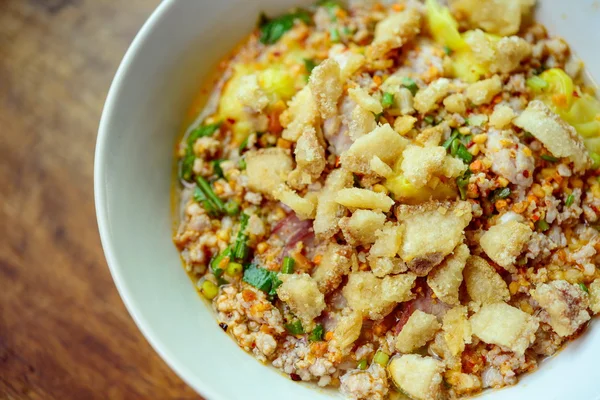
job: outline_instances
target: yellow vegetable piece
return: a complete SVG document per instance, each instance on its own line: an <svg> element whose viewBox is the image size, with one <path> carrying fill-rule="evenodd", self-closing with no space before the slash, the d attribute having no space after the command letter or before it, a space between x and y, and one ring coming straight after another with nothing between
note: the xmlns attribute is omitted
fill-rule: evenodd
<svg viewBox="0 0 600 400"><path fill-rule="evenodd" d="M548 87L544 89L544 92L549 94L553 103L558 106L564 109L568 109L572 105L574 85L572 79L561 69L557 68L553 68L543 72L539 77L543 79L548 83ZM562 97L560 96L564 96L564 103L561 101Z"/></svg>
<svg viewBox="0 0 600 400"><path fill-rule="evenodd" d="M488 71L487 68L477 62L471 50L462 50L452 55L453 64L452 65L453 69L452 73L454 77L458 78L468 83L473 83L478 81L482 77L486 75Z"/></svg>
<svg viewBox="0 0 600 400"><path fill-rule="evenodd" d="M220 120L233 119L235 122L232 128L233 132L233 141L237 144L241 143L252 131L253 126L249 120L250 116L245 110L243 105L238 98L237 94L242 83L242 78L246 75L257 72L255 71L260 68L256 65L242 64L237 64L234 68L232 76L226 84L223 90L222 95L219 101L218 115Z"/></svg>
<svg viewBox="0 0 600 400"><path fill-rule="evenodd" d="M450 12L448 8L440 5L437 0L426 0L426 17L429 29L435 41L442 45L446 46L452 50L457 51L466 48L467 46L464 40L461 36L458 30L458 24Z"/></svg>
<svg viewBox="0 0 600 400"><path fill-rule="evenodd" d="M291 74L281 66L273 66L275 67L270 67L260 73L258 78L260 86L268 93L276 97L271 103L275 103L278 100L289 100L296 92L295 81Z"/></svg>
<svg viewBox="0 0 600 400"><path fill-rule="evenodd" d="M456 190L447 184L443 183L438 184L434 190L427 186L421 188L417 188L402 175L398 175L387 180L384 185L387 189L395 195L396 199L408 204L418 204L426 202L432 199L441 201L456 198L457 194Z"/></svg>

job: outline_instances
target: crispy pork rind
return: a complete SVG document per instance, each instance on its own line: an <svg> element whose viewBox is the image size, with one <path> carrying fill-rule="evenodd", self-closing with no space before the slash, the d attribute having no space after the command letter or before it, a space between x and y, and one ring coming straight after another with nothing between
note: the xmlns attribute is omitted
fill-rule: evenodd
<svg viewBox="0 0 600 400"><path fill-rule="evenodd" d="M570 336L578 330L580 326L586 322L591 318L587 310L589 303L588 294L580 287L562 280L558 280L545 284L545 283L538 285L531 295L545 311L541 316L552 328L559 336L564 337Z"/></svg>
<svg viewBox="0 0 600 400"><path fill-rule="evenodd" d="M372 113L377 114L382 113L383 109L380 101L370 96L366 90L358 86L348 90L348 94L352 100L354 100L359 106L368 111Z"/></svg>
<svg viewBox="0 0 600 400"><path fill-rule="evenodd" d="M386 219L385 214L381 212L368 210L356 210L351 217L345 217L340 220L339 224L345 239L347 243L353 246L364 245L368 245L374 243L377 238L375 233L384 226Z"/></svg>
<svg viewBox="0 0 600 400"><path fill-rule="evenodd" d="M532 51L532 46L525 40L517 36L505 37L496 42L486 35L481 30L477 30L471 31L467 41L470 47L476 60L490 70L491 73L500 73L505 74L510 73L519 68L522 61L531 55Z"/></svg>
<svg viewBox="0 0 600 400"><path fill-rule="evenodd" d="M424 89L418 91L414 97L414 107L419 113L425 114L435 109L440 102L448 95L451 89L450 84L450 80L446 78L439 78L430 84Z"/></svg>
<svg viewBox="0 0 600 400"><path fill-rule="evenodd" d="M346 152L341 155L341 163L344 168L354 173L366 174L370 172L370 162L375 155L385 163L389 165L396 161L410 141L394 131L389 124L378 127L369 133L357 139Z"/></svg>
<svg viewBox="0 0 600 400"><path fill-rule="evenodd" d="M399 389L415 400L435 400L439 399L441 395L443 378L442 373L445 369L443 363L431 357L424 357L414 354L406 354L395 358L389 363L388 370L392 379Z"/></svg>
<svg viewBox="0 0 600 400"><path fill-rule="evenodd" d="M387 276L382 279L378 278L370 272L354 272L349 275L348 282L342 290L343 294L349 305L353 310L359 311L362 315L374 320L378 320L389 314L398 303L407 301L413 298L414 296L411 290L415 283L416 275L410 273L391 276Z"/></svg>
<svg viewBox="0 0 600 400"><path fill-rule="evenodd" d="M412 130L417 120L415 117L409 115L405 115L399 117L395 119L394 124L394 130L401 135L405 135Z"/></svg>
<svg viewBox="0 0 600 400"><path fill-rule="evenodd" d="M350 271L353 263L352 258L355 253L351 245L341 245L332 242L328 244L322 256L320 264L313 270L312 277L317 283L319 289L322 293L326 294L336 289L341 284L343 276L347 275Z"/></svg>
<svg viewBox="0 0 600 400"><path fill-rule="evenodd" d="M532 234L531 228L525 224L514 220L490 227L480 238L480 245L489 258L510 272L516 272L516 268L514 265L516 259L521 253L525 245L529 240Z"/></svg>
<svg viewBox="0 0 600 400"><path fill-rule="evenodd" d="M245 156L246 164L246 171L248 178L248 186L251 190L263 193L272 196L274 190L280 185L284 183L287 176L292 170L293 163L292 158L286 150L277 147L271 148L248 151Z"/></svg>
<svg viewBox="0 0 600 400"><path fill-rule="evenodd" d="M330 237L337 233L339 229L338 223L340 218L344 216L346 209L335 201L338 191L344 188L353 187L354 179L351 173L343 169L334 169L328 176L318 198L318 202L316 210L315 220L313 225L315 234L320 238L325 239Z"/></svg>
<svg viewBox="0 0 600 400"><path fill-rule="evenodd" d="M534 100L529 103L527 108L512 123L530 133L540 141L555 157L566 158L573 163L576 171L583 171L591 166L591 160L580 136L574 128L549 109L545 104L538 100Z"/></svg>
<svg viewBox="0 0 600 400"><path fill-rule="evenodd" d="M318 317L326 307L323 294L319 290L317 282L304 272L303 274L280 274L279 277L283 283L277 288L277 294L280 300L287 304L294 315L300 319L303 327L307 331L313 329L315 325L314 318Z"/></svg>
<svg viewBox="0 0 600 400"><path fill-rule="evenodd" d="M288 102L288 109L283 112L280 117L280 122L285 128L282 133L283 138L293 142L297 141L305 130L314 127L319 118L319 112L311 90L308 84L302 89Z"/></svg>
<svg viewBox="0 0 600 400"><path fill-rule="evenodd" d="M294 151L296 164L296 169L289 174L288 179L291 186L295 188L300 188L316 181L321 175L326 165L325 152L323 147L318 139L316 131L313 127L307 127L298 140Z"/></svg>
<svg viewBox="0 0 600 400"><path fill-rule="evenodd" d="M365 64L366 58L361 54L356 53L349 51L342 45L342 49L347 50L340 53L331 54L333 53L330 50L330 57L336 61L339 64L341 72L341 77L343 81L347 80L355 73Z"/></svg>
<svg viewBox="0 0 600 400"><path fill-rule="evenodd" d="M448 178L459 177L468 167L460 160L446 154L448 152L441 146L422 147L413 145L408 145L403 153L403 159L401 164L401 168L406 179L417 188L424 187L433 176L445 176Z"/></svg>
<svg viewBox="0 0 600 400"><path fill-rule="evenodd" d="M591 283L589 287L590 301L590 309L594 312L592 313L596 314L600 313L600 278L598 278Z"/></svg>
<svg viewBox="0 0 600 400"><path fill-rule="evenodd" d="M301 197L294 191L284 184L280 184L273 192L273 197L292 209L300 219L312 219L315 215L315 204L311 200Z"/></svg>
<svg viewBox="0 0 600 400"><path fill-rule="evenodd" d="M454 253L448 256L442 263L429 273L427 280L428 284L438 298L445 303L453 305L459 304L459 290L463 280L463 271L470 253L468 246L462 244L454 249Z"/></svg>
<svg viewBox="0 0 600 400"><path fill-rule="evenodd" d="M377 156L373 156L369 163L369 166L372 172L379 176L387 178L393 176L393 170L390 166L385 163Z"/></svg>
<svg viewBox="0 0 600 400"><path fill-rule="evenodd" d="M472 216L470 203L464 201L450 202L432 202L414 206L401 205L396 208L396 216L404 227L401 250L400 255L410 269L420 276L425 276L432 268L441 263L444 258L453 251L456 246L462 241L464 230L471 220Z"/></svg>
<svg viewBox="0 0 600 400"><path fill-rule="evenodd" d="M390 210L394 203L392 199L384 193L373 192L372 190L357 188L346 188L339 190L334 200L339 204L351 209L368 209L386 212Z"/></svg>
<svg viewBox="0 0 600 400"><path fill-rule="evenodd" d="M367 51L369 58L376 59L383 57L390 51L401 46L410 41L418 35L420 31L422 18L420 12L415 8L408 8L401 12L391 14L377 24L375 28L375 37Z"/></svg>
<svg viewBox="0 0 600 400"><path fill-rule="evenodd" d="M476 256L471 256L467 261L463 274L468 294L473 301L480 304L491 304L509 300L510 294L507 284L491 265L483 258Z"/></svg>
<svg viewBox="0 0 600 400"><path fill-rule="evenodd" d="M332 344L341 351L348 349L359 337L361 332L363 320L361 313L356 311L351 311L342 316L339 320L333 332Z"/></svg>
<svg viewBox="0 0 600 400"><path fill-rule="evenodd" d="M259 85L257 74L250 74L241 78L241 82L237 92L237 96L240 103L257 113L262 111L269 103L269 98Z"/></svg>
<svg viewBox="0 0 600 400"><path fill-rule="evenodd" d="M502 81L498 75L494 75L493 77L473 83L467 88L465 93L467 97L473 104L477 105L481 105L490 103L494 97L502 91Z"/></svg>
<svg viewBox="0 0 600 400"><path fill-rule="evenodd" d="M499 104L495 107L493 112L490 118L490 125L498 129L503 129L509 126L516 115L511 107L504 105Z"/></svg>
<svg viewBox="0 0 600 400"><path fill-rule="evenodd" d="M465 114L467 107L467 100L464 94L459 93L455 93L450 95L443 100L443 104L445 108L448 112L452 113Z"/></svg>
<svg viewBox="0 0 600 400"><path fill-rule="evenodd" d="M339 64L332 59L327 59L314 68L309 79L309 85L320 113L323 119L334 117L337 113L337 103L343 91L343 83L341 77L341 72Z"/></svg>
<svg viewBox="0 0 600 400"><path fill-rule="evenodd" d="M396 338L395 346L397 350L403 353L409 353L423 346L434 337L435 333L441 328L441 324L437 321L437 317L431 314L416 310L409 318Z"/></svg>
<svg viewBox="0 0 600 400"><path fill-rule="evenodd" d="M407 270L407 264L397 255L401 247L402 239L403 227L393 223L389 222L375 233L376 240L369 250L368 262L374 275L378 277L384 277L391 274L398 274Z"/></svg>
<svg viewBox="0 0 600 400"><path fill-rule="evenodd" d="M349 132L348 130L349 135L352 140L356 140L361 137L367 134L377 128L377 124L375 119L375 115L371 112L359 105L357 105L352 111L350 120L348 126Z"/></svg>
<svg viewBox="0 0 600 400"><path fill-rule="evenodd" d="M535 4L535 0L451 0L449 3L454 11L459 12L466 16L473 27L481 28L489 33L505 36L516 34L520 28L523 16L528 15L531 11L532 6Z"/></svg>
<svg viewBox="0 0 600 400"><path fill-rule="evenodd" d="M486 343L499 345L507 348L519 355L523 355L526 349L532 344L535 339L535 334L539 326L538 319L520 310L505 303L496 303L483 305L470 319L473 334Z"/></svg>
<svg viewBox="0 0 600 400"><path fill-rule="evenodd" d="M443 318L442 328L445 341L448 348L453 357L460 355L464 350L466 344L470 344L472 341L472 334L471 325L468 319L467 314L468 310L466 306L461 306L459 305L446 312Z"/></svg>

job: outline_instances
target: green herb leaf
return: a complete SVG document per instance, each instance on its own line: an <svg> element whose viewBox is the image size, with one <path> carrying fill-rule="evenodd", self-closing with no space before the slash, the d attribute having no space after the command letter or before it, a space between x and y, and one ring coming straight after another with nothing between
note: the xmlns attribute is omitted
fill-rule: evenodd
<svg viewBox="0 0 600 400"><path fill-rule="evenodd" d="M452 50L450 47L446 46L444 46L443 50L446 55L451 55L453 51Z"/></svg>
<svg viewBox="0 0 600 400"><path fill-rule="evenodd" d="M238 163L238 166L240 170L245 170L247 166L246 163L245 159L243 158L241 158Z"/></svg>
<svg viewBox="0 0 600 400"><path fill-rule="evenodd" d="M426 115L423 119L423 121L427 123L428 124L432 125L434 122L434 117L430 115Z"/></svg>
<svg viewBox="0 0 600 400"><path fill-rule="evenodd" d="M238 215L240 211L240 207L238 203L234 200L232 199L225 203L225 211L227 215L232 216Z"/></svg>
<svg viewBox="0 0 600 400"><path fill-rule="evenodd" d="M544 154L540 156L543 160L550 162L554 162L552 163L559 161L559 158L557 158L548 154Z"/></svg>
<svg viewBox="0 0 600 400"><path fill-rule="evenodd" d="M589 290L587 286L583 283L579 283L578 285L579 285L581 289L587 293L589 293Z"/></svg>
<svg viewBox="0 0 600 400"><path fill-rule="evenodd" d="M183 158L180 163L179 175L180 179L190 182L192 180L193 170L193 166L196 158L192 151L188 150Z"/></svg>
<svg viewBox="0 0 600 400"><path fill-rule="evenodd" d="M305 67L306 70L309 75L311 74L313 69L319 64L314 61L315 60L304 58L306 59L303 59Z"/></svg>
<svg viewBox="0 0 600 400"><path fill-rule="evenodd" d="M299 320L295 320L294 322L286 324L285 325L286 330L290 333L294 335L300 335L304 333L304 330L300 321Z"/></svg>
<svg viewBox="0 0 600 400"><path fill-rule="evenodd" d="M253 286L269 295L276 295L276 289L280 286L282 282L278 278L276 273L263 268L259 268L256 264L251 264L244 272L243 281Z"/></svg>
<svg viewBox="0 0 600 400"><path fill-rule="evenodd" d="M417 92L419 89L416 83L413 79L406 77L404 78L403 79L403 86L409 90L413 95L414 96Z"/></svg>
<svg viewBox="0 0 600 400"><path fill-rule="evenodd" d="M212 216L216 216L219 214L217 209L215 207L208 199L204 193L200 188L196 186L194 189L193 197L195 201L202 205L202 207L206 210L208 214Z"/></svg>
<svg viewBox="0 0 600 400"><path fill-rule="evenodd" d="M473 156L468 150L464 144L460 143L456 152L456 157L460 158L461 160L467 164L468 164L472 161L473 157Z"/></svg>
<svg viewBox="0 0 600 400"><path fill-rule="evenodd" d="M314 342L321 341L323 340L324 332L324 328L322 324L317 324L315 328L313 330L308 337L309 341Z"/></svg>
<svg viewBox="0 0 600 400"><path fill-rule="evenodd" d="M383 92L382 99L381 103L383 108L386 109L390 107L394 104L394 95L391 93L387 92Z"/></svg>
<svg viewBox="0 0 600 400"><path fill-rule="evenodd" d="M342 8L342 6L336 1L328 0L324 0L326 1L321 1L317 2L318 6L326 8L330 16L331 21L336 21L337 19L336 12L337 8Z"/></svg>
<svg viewBox="0 0 600 400"><path fill-rule="evenodd" d="M510 196L511 192L510 188L506 187L505 188L497 189L493 191L491 196L490 197L490 201L494 204L497 200L504 199L508 198Z"/></svg>
<svg viewBox="0 0 600 400"><path fill-rule="evenodd" d="M297 11L279 16L270 20L266 15L262 14L259 21L260 37L260 42L264 44L274 44L288 31L292 28L296 20L300 20L307 24L311 24L311 16L306 10L297 10Z"/></svg>
<svg viewBox="0 0 600 400"><path fill-rule="evenodd" d="M543 219L541 219L536 222L535 223L536 230L540 232L544 232L550 229L550 224L549 226L548 222Z"/></svg>
<svg viewBox="0 0 600 400"><path fill-rule="evenodd" d="M283 259L282 269L281 267L281 272L285 274L291 274L294 272L295 260L294 258L287 256Z"/></svg>
<svg viewBox="0 0 600 400"><path fill-rule="evenodd" d="M210 185L203 177L197 175L196 180L198 186L204 194L209 202L213 205L214 209L219 213L224 212L224 204L222 200L215 194Z"/></svg>
<svg viewBox="0 0 600 400"><path fill-rule="evenodd" d="M574 202L574 196L575 195L571 194L569 195L568 195L565 201L565 205L566 207L570 207Z"/></svg>

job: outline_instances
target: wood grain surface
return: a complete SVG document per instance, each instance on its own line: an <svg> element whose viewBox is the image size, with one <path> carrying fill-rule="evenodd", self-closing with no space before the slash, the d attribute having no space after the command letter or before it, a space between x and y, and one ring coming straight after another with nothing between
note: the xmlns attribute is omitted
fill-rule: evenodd
<svg viewBox="0 0 600 400"><path fill-rule="evenodd" d="M179 379L155 353L139 332L123 306L112 281L100 246L93 204L93 154L100 114L109 85L124 52L143 22L160 1L156 0L0 0L0 399L195 399L200 398Z"/></svg>

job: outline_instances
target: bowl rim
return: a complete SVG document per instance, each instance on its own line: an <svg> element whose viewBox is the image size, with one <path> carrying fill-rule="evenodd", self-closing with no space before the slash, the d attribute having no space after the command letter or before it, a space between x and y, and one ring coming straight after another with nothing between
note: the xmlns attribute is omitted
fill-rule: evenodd
<svg viewBox="0 0 600 400"><path fill-rule="evenodd" d="M120 297L126 308L140 332L153 349L172 371L197 393L208 399L225 400L210 384L180 363L164 342L160 340L153 327L141 313L130 288L122 274L122 266L115 255L114 246L109 227L109 212L107 204L106 185L106 160L108 141L111 126L117 104L117 100L121 94L125 77L140 49L147 40L150 33L174 4L176 0L162 0L145 21L126 51L121 61L110 86L101 115L95 147L94 160L94 201L99 234L102 247L108 267Z"/></svg>

